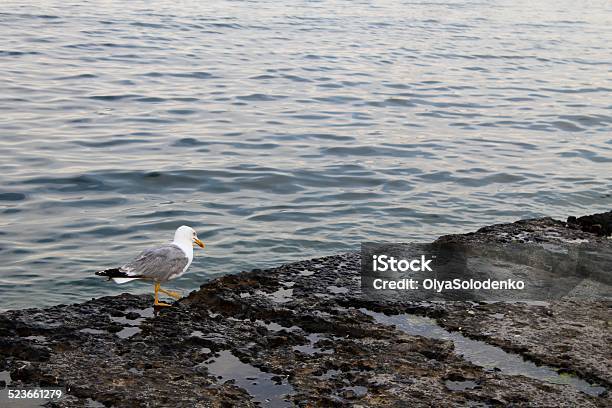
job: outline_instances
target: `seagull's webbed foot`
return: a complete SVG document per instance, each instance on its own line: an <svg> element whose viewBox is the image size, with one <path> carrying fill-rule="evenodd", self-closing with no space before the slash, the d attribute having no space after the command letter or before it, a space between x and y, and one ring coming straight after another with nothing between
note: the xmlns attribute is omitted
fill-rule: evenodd
<svg viewBox="0 0 612 408"><path fill-rule="evenodd" d="M174 298L175 299L181 299L182 295L180 293L172 291L167 290L160 288L159 291L168 295Z"/></svg>
<svg viewBox="0 0 612 408"><path fill-rule="evenodd" d="M160 291L164 293L168 292L163 289L161 289L160 284L161 283L155 282L154 289L155 289L154 300L154 306L161 307L169 307L172 305L163 302L159 302L158 298L158 294Z"/></svg>

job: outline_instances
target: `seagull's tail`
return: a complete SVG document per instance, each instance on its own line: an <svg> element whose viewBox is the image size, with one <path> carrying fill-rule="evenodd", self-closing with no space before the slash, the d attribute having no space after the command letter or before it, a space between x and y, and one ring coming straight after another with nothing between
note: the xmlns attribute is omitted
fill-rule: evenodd
<svg viewBox="0 0 612 408"><path fill-rule="evenodd" d="M142 279L138 276L131 276L122 271L118 268L112 268L104 270L94 273L98 276L103 276L108 277L108 281L112 279L115 283L120 284L128 282L133 280Z"/></svg>

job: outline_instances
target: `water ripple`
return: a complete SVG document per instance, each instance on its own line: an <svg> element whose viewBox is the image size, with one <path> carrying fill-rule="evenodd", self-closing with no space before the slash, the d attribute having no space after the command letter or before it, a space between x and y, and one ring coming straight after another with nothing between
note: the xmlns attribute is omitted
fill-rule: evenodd
<svg viewBox="0 0 612 408"><path fill-rule="evenodd" d="M486 224L544 215L557 217L611 209L612 114L609 45L612 41L609 11L601 1L585 7L548 0L532 3L488 1L485 14L481 2L292 2L290 9L277 2L182 2L161 1L143 8L141 3L110 0L103 4L77 1L78 13L58 0L45 1L44 7L11 0L3 3L0 21L4 43L0 49L0 74L4 83L0 97L1 212L0 279L3 287L21 286L19 294L4 293L2 307L32 306L31 302L64 303L115 292L117 288L91 278L92 271L123 261L147 245L170 239L172 230L183 223L194 226L209 245L188 274L175 284L187 290L214 276L324 254L356 249L362 240L429 240L443 233L469 231ZM136 284L132 290L150 290Z"/></svg>

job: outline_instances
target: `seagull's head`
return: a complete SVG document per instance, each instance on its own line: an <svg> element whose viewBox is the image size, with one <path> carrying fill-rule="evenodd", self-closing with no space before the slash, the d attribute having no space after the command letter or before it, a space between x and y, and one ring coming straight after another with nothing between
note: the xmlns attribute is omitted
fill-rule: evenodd
<svg viewBox="0 0 612 408"><path fill-rule="evenodd" d="M188 226L183 225L176 230L174 238L174 242L180 242L185 243L191 245L195 244L204 249L205 244L200 240L198 238L195 230Z"/></svg>

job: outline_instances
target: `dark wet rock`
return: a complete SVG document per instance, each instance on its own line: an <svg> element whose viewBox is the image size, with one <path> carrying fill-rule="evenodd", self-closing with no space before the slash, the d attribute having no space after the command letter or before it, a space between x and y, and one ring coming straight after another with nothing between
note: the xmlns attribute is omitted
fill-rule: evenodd
<svg viewBox="0 0 612 408"><path fill-rule="evenodd" d="M140 318L142 316L138 313L134 312L130 312L125 315L125 317L126 319L133 320Z"/></svg>
<svg viewBox="0 0 612 408"><path fill-rule="evenodd" d="M588 232L604 236L612 236L612 211L608 212L578 217L572 216L568 217L567 223L570 227L574 227L586 232Z"/></svg>
<svg viewBox="0 0 612 408"><path fill-rule="evenodd" d="M521 220L513 223L505 224L497 224L484 227L472 233L452 235L446 235L439 238L436 242L464 242L472 244L481 243L510 243L514 242L521 243L572 243L586 241L596 243L606 244L607 238L582 229L577 227L578 224L574 224L557 220L550 218L542 218L538 219ZM597 214L598 215L605 216L612 213Z"/></svg>
<svg viewBox="0 0 612 408"><path fill-rule="evenodd" d="M324 406L413 407L484 406L560 406L609 407L611 400L605 389L611 386L610 323L611 302L570 299L544 305L458 302L445 304L378 301L362 296L360 285L360 254L348 253L222 277L207 283L171 307L152 313L152 296L123 294L75 305L10 311L0 314L0 371L10 372L11 386L62 386L69 392L65 400L49 404L56 407L103 406L128 407ZM602 395L589 395L572 386L551 383L521 375L508 375L497 369L481 367L457 354L454 341L406 333L393 326L379 323L366 310L390 315L409 314L431 317L445 328L601 384ZM486 227L472 234L445 236L439 240L482 242L509 242L519 239L526 242L562 242L571 246L575 240L587 240L595 245L612 245L609 239L549 218Z"/></svg>

